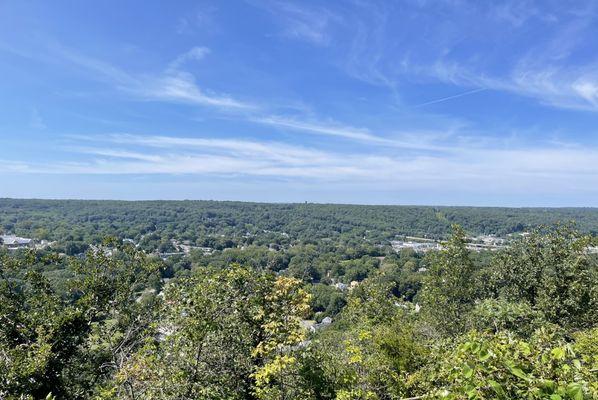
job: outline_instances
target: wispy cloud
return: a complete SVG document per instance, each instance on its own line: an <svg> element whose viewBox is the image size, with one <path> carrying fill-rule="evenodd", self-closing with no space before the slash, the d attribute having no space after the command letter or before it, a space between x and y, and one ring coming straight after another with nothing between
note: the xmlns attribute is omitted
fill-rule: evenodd
<svg viewBox="0 0 598 400"><path fill-rule="evenodd" d="M545 21L556 21L557 17L551 13L542 13L534 2L529 0L523 0L521 1L505 1L492 4L487 7L487 12L490 18L494 18L500 21L505 21L517 29L533 18L539 18Z"/></svg>
<svg viewBox="0 0 598 400"><path fill-rule="evenodd" d="M88 56L57 43L52 42L47 45L48 54L40 54L33 57L38 57L43 61L49 61L55 63L65 63L70 67L74 67L84 72L88 73L90 78L112 84L119 88L124 89L141 84L141 80L117 67L107 62Z"/></svg>
<svg viewBox="0 0 598 400"><path fill-rule="evenodd" d="M70 146L65 148L65 149L75 153L87 154L91 155L107 157L111 158L124 159L137 160L153 162L163 162L165 158L159 155L155 155L127 150L117 149L74 146Z"/></svg>
<svg viewBox="0 0 598 400"><path fill-rule="evenodd" d="M535 99L542 104L558 108L591 111L598 111L598 63L576 67L520 62L507 76L490 76L471 70L467 67L454 62L447 64L438 62L429 68L416 68L422 73L426 73L444 82L465 87L478 87L465 93L469 94L481 91L480 86L485 90L493 90L507 92Z"/></svg>
<svg viewBox="0 0 598 400"><path fill-rule="evenodd" d="M543 4L531 1L506 1L489 7L460 2L415 2L401 5L372 1L359 4L358 11L350 14L351 30L340 33L348 37L347 51L339 64L351 76L374 85L386 87L399 99L401 83L427 84L440 82L468 89L460 97L485 89L504 92L531 98L544 105L567 109L598 111L598 61L587 53L595 50L592 42L598 17L596 2L581 2L574 7L562 9L557 3ZM462 24L442 24L434 17L440 9L452 21L462 21ZM437 104L457 97L447 97L415 106ZM541 41L530 41L530 34L543 36ZM479 46L491 47L494 51L480 51ZM392 20L400 20L402 24L388 24ZM510 25L511 30L504 30L505 21ZM412 32L421 30L420 34L414 36Z"/></svg>
<svg viewBox="0 0 598 400"><path fill-rule="evenodd" d="M32 163L0 161L0 168L10 168L12 172L27 173L116 175L131 174L150 174L215 176L230 177L249 176L282 179L296 179L306 182L351 185L356 188L374 183L388 185L407 185L411 188L435 190L439 189L468 190L474 187L483 187L490 191L511 190L522 191L572 188L576 190L591 188L598 179L598 167L595 162L598 157L598 149L577 146L547 145L531 148L522 147L507 149L485 148L468 148L459 153L431 154L423 152L382 155L358 151L343 153L281 143L255 140L164 136L153 135L110 134L99 136L70 137L73 142L86 142L86 146L75 145L67 149L73 156L72 160L50 163ZM82 161L76 155L86 155Z"/></svg>
<svg viewBox="0 0 598 400"><path fill-rule="evenodd" d="M250 3L266 10L273 15L276 21L282 28L282 34L289 38L306 41L319 46L324 46L329 44L331 37L329 29L332 22L340 18L324 7L311 7L303 2L277 1L275 0L252 0Z"/></svg>
<svg viewBox="0 0 598 400"><path fill-rule="evenodd" d="M339 63L346 73L356 79L378 86L387 87L398 97L397 88L400 76L396 74L396 68L393 64L393 54L397 51L387 39L394 36L389 30L389 21L392 12L388 9L389 3L366 2L362 3L357 2L358 10L346 24L343 33L350 39L346 55Z"/></svg>
<svg viewBox="0 0 598 400"><path fill-rule="evenodd" d="M289 130L305 132L310 134L335 137L358 142L374 146L432 151L453 151L457 148L453 148L431 143L425 140L426 137L430 136L430 132L401 132L397 133L391 137L384 137L374 134L368 129L344 125L333 121L323 121L304 119L291 118L282 116L271 115L263 117L255 117L251 119L254 122ZM451 129L445 129L442 134L447 135L453 134ZM433 136L437 136L438 132L434 132Z"/></svg>
<svg viewBox="0 0 598 400"><path fill-rule="evenodd" d="M536 98L546 104L558 107L594 111L598 111L598 63L577 67L531 65L523 63L512 72L511 81L496 82L496 87L512 91L516 93Z"/></svg>
<svg viewBox="0 0 598 400"><path fill-rule="evenodd" d="M294 130L304 131L309 133L340 137L353 140L378 143L385 143L386 140L371 134L368 129L351 127L332 122L325 123L320 121L313 122L286 117L273 115L274 116L256 117L251 120L254 122Z"/></svg>
<svg viewBox="0 0 598 400"><path fill-rule="evenodd" d="M185 63L189 61L200 61L210 53L210 48L197 46L192 48L188 51L176 57L169 65L168 70L178 70Z"/></svg>
<svg viewBox="0 0 598 400"><path fill-rule="evenodd" d="M147 78L141 85L128 88L126 89L132 93L151 100L157 100L179 102L216 107L224 109L246 109L255 108L251 104L237 100L229 96L215 93L207 92L199 88L193 75L184 71L171 72L162 76Z"/></svg>
<svg viewBox="0 0 598 400"><path fill-rule="evenodd" d="M570 12L563 15L566 20L558 24L553 24L555 17L550 14L540 15L545 21L550 21L553 27L545 40L534 45L510 62L508 69L503 73L488 73L475 66L471 67L454 61L448 69L441 60L437 64L438 78L450 78L455 84L474 85L533 98L546 105L561 108L591 111L598 111L598 63L595 59L578 56L579 50L584 48L589 34L593 36L596 17L596 5L590 2L575 12ZM515 16L515 9L523 21L532 16L539 16L539 12L532 4L522 3L517 6L509 2L507 15Z"/></svg>
<svg viewBox="0 0 598 400"><path fill-rule="evenodd" d="M257 158L261 157L275 161L280 161L291 164L308 159L315 162L325 160L328 154L318 150L276 142L258 141L253 140L233 139L202 138L192 137L180 137L149 135L113 134L107 136L105 140L114 143L124 145L132 145L149 147L161 149L185 149L204 152L214 150L225 151L238 156L245 156Z"/></svg>
<svg viewBox="0 0 598 400"><path fill-rule="evenodd" d="M301 146L292 146L284 143L237 139L229 139L120 134L110 134L101 136L71 136L67 138L75 142L87 142L87 146L70 146L63 148L74 155L81 154L99 156L93 159L86 158L85 162L32 166L22 172L71 173L94 174L222 174L235 175L317 177L317 175L332 177L333 171L346 170L349 166L336 164L340 161L337 155ZM330 172L323 171L322 166L330 166Z"/></svg>
<svg viewBox="0 0 598 400"><path fill-rule="evenodd" d="M210 33L218 32L220 30L216 21L217 8L208 4L200 4L198 9L191 13L180 18L177 23L175 29L176 33L181 34L192 34L199 30Z"/></svg>
<svg viewBox="0 0 598 400"><path fill-rule="evenodd" d="M182 70L184 63L192 60L199 61L210 52L206 47L194 47L176 57L166 68L164 72L158 73L131 73L110 63L85 55L61 45L54 43L49 46L49 54L29 55L47 62L61 62L86 73L90 79L107 83L123 93L145 100L186 103L223 109L251 109L254 105L235 99L230 95L213 92L199 87L193 74Z"/></svg>

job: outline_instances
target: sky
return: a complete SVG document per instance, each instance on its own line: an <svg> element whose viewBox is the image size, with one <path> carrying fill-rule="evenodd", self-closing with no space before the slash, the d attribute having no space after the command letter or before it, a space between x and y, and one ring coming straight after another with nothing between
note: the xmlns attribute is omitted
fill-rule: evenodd
<svg viewBox="0 0 598 400"><path fill-rule="evenodd" d="M0 0L0 197L110 199L203 199L281 202L511 206L598 206L598 1L510 1L413 0L281 1L267 0L227 1L68 1Z"/></svg>

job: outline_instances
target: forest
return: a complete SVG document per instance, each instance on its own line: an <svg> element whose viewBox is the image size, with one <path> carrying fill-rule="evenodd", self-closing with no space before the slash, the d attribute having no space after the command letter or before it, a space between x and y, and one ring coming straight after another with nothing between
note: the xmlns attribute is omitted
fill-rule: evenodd
<svg viewBox="0 0 598 400"><path fill-rule="evenodd" d="M0 0L0 400L598 400L598 0L45 0Z"/></svg>
<svg viewBox="0 0 598 400"><path fill-rule="evenodd" d="M0 233L12 233L20 236L79 244L101 243L105 237L112 236L142 241L145 250L154 250L170 239L187 240L199 246L222 248L256 244L261 245L273 242L291 243L295 241L316 244L323 239L335 242L362 242L381 243L398 235L408 235L446 239L450 233L452 224L459 224L470 234L492 234L501 236L530 230L537 227L574 221L577 229L585 233L598 234L598 208L512 208L350 205L299 203L258 203L214 201L108 201L0 199Z"/></svg>
<svg viewBox="0 0 598 400"><path fill-rule="evenodd" d="M0 225L5 232L57 242L43 249L0 249L0 399L515 399L598 399L598 254L592 251L596 243L596 209L507 209L231 203L225 202L116 202L0 200ZM442 238L442 250L421 253L408 248L396 251L386 243L397 235L417 235ZM482 233L501 235L525 231L529 233L515 236L506 247L496 251L472 251L467 248L470 235ZM199 249L163 258L154 250L171 239L186 240L212 249L208 253ZM65 253L65 245L82 244L75 250Z"/></svg>

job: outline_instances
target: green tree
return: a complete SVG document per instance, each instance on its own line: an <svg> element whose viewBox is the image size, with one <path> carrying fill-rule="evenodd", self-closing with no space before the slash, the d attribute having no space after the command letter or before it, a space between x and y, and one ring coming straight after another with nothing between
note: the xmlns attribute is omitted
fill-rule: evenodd
<svg viewBox="0 0 598 400"><path fill-rule="evenodd" d="M147 337L145 346L129 358L116 375L112 383L102 390L103 398L185 399L190 398L199 399L294 398L289 393L293 388L284 384L292 378L287 374L295 363L293 347L303 340L303 330L300 325L300 316L308 312L309 297L298 280L274 275L270 272L259 272L235 265L224 270L202 269L190 278L180 281L166 288L163 317L155 327L155 334Z"/></svg>
<svg viewBox="0 0 598 400"><path fill-rule="evenodd" d="M62 258L53 255L40 259L33 250L20 258L0 255L0 355L0 397L12 399L43 398L51 394L61 398L88 398L95 384L109 376L117 369L123 354L134 349L146 323L143 318L153 306L135 300L139 297L138 289L144 287L143 278L156 268L156 264L150 263L144 255L132 249L117 249L108 243L96 252L89 252L85 260L71 259L72 267L77 275L71 283L74 289L69 293L58 293L48 279L41 273L30 267L40 262L45 266L63 262ZM107 256L109 250L115 256Z"/></svg>
<svg viewBox="0 0 598 400"><path fill-rule="evenodd" d="M475 275L476 269L466 245L465 232L460 226L453 226L453 235L448 242L444 243L441 251L431 257L430 266L424 279L420 298L422 302L422 313L436 330L442 334L453 335L463 331L466 324L466 315L471 309L476 298Z"/></svg>
<svg viewBox="0 0 598 400"><path fill-rule="evenodd" d="M493 292L513 302L525 302L545 316L548 321L574 329L581 329L594 326L598 318L598 265L594 256L588 253L587 249L591 242L591 237L583 235L567 227L559 227L536 232L515 243L507 250L495 257L491 266Z"/></svg>
<svg viewBox="0 0 598 400"><path fill-rule="evenodd" d="M410 383L418 388L414 392L433 398L460 399L515 399L588 400L598 398L598 384L592 371L595 365L595 352L598 340L595 330L577 334L578 343L572 342L557 331L542 328L538 330L528 339L523 339L505 331L494 334L472 332L449 345L437 345L434 350L435 359L414 378Z"/></svg>
<svg viewBox="0 0 598 400"><path fill-rule="evenodd" d="M406 393L405 382L409 375L419 369L427 357L427 350L419 340L420 336L416 328L416 313L412 304L402 303L392 293L392 285L374 280L366 280L350 293L347 307L340 313L332 326L317 333L304 358L306 365L319 372L315 377L313 373L306 376L305 380L319 398L354 399L371 399L402 398ZM317 359L317 366L312 365Z"/></svg>

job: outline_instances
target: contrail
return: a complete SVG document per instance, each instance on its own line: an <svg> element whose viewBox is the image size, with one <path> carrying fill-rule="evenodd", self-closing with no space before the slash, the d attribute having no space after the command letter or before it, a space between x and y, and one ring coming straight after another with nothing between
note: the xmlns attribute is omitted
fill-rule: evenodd
<svg viewBox="0 0 598 400"><path fill-rule="evenodd" d="M430 101L420 104L413 106L413 108L415 108L442 102L453 99L480 92L488 89L484 88L479 88L472 90L468 91L458 94Z"/></svg>

